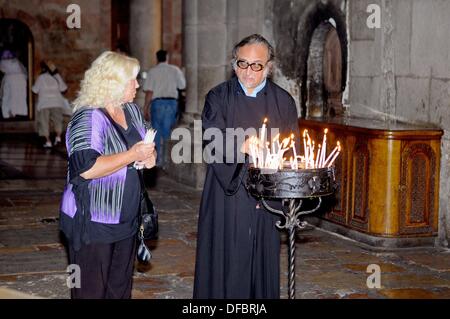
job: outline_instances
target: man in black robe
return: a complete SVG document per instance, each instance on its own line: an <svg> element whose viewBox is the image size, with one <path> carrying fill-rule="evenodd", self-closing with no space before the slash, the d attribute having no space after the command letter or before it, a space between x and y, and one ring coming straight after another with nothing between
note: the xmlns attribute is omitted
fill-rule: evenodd
<svg viewBox="0 0 450 319"><path fill-rule="evenodd" d="M248 154L248 139L241 145L236 145L235 139L225 137L225 148L229 150L231 140L233 163L217 161L208 165L199 215L197 249L194 288L194 298L233 298L240 299L279 298L280 294L279 270L280 258L280 232L274 225L279 218L266 210L259 201L248 194L245 186L249 164L249 156L245 155L245 161L240 162L236 160L240 152ZM282 136L286 137L291 133L298 135L299 130L297 120L298 116L294 100L289 93L267 79L274 57L274 49L262 36L255 34L243 39L233 48L233 65L236 76L212 89L207 95L202 116L203 131L214 127L225 133L227 128L258 129L267 117L268 133L271 128L278 128Z"/></svg>

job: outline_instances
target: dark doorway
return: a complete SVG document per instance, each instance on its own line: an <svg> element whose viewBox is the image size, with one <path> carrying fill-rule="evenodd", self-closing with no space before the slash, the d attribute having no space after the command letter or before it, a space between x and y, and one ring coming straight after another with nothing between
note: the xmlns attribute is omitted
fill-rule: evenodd
<svg viewBox="0 0 450 319"><path fill-rule="evenodd" d="M12 118L4 119L0 111L0 120L34 120L34 113L31 89L33 81L33 39L32 34L27 25L20 21L15 19L0 19L0 56L6 50L10 52L21 64L25 68L27 86L26 93L27 111L27 115L18 115ZM0 72L0 81L3 85L0 91L0 95L3 95L3 89L5 73ZM0 102L3 103L3 98Z"/></svg>
<svg viewBox="0 0 450 319"><path fill-rule="evenodd" d="M334 116L342 113L342 92L343 88L342 77L343 68L342 63L342 52L341 43L337 31L332 22L327 21L321 23L313 32L309 50L307 65L306 91L306 116L313 117Z"/></svg>
<svg viewBox="0 0 450 319"><path fill-rule="evenodd" d="M111 4L112 5L111 24L112 28L111 37L112 50L128 54L130 53L129 44L129 36L130 14L130 0L113 0Z"/></svg>

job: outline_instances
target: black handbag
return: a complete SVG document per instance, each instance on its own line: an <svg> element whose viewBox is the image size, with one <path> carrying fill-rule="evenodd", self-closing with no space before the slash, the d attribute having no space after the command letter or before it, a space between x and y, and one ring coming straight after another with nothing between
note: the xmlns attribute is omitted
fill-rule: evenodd
<svg viewBox="0 0 450 319"><path fill-rule="evenodd" d="M157 238L158 230L158 215L151 200L150 199L146 190L142 170L137 170L141 186L141 196L140 200L139 217L138 241L137 256L138 261L142 263L148 263L152 257L150 250L146 245L145 240ZM100 108L100 109L110 121L125 144L125 145L129 146L125 138L115 122L104 108Z"/></svg>
<svg viewBox="0 0 450 319"><path fill-rule="evenodd" d="M142 263L148 263L152 257L150 250L146 245L145 240L156 239L158 235L158 215L151 200L150 199L146 190L144 181L142 171L138 170L139 177L141 184L140 216L139 217L138 243L137 256L138 261Z"/></svg>

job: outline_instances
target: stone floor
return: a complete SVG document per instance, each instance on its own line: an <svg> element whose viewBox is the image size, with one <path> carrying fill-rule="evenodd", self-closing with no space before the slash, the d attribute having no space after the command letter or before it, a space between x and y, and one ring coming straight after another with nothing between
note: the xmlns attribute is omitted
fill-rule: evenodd
<svg viewBox="0 0 450 319"><path fill-rule="evenodd" d="M66 285L67 256L58 231L58 209L65 176L66 158L63 148L43 150L34 136L22 136L0 135L0 298L31 296L49 298L69 298L69 291ZM339 236L312 227L298 235L297 241L296 278L296 298L450 298L450 251L442 249L414 249L390 251L375 251ZM201 192L175 182L166 175L160 175L155 186L148 189L160 213L160 238L152 243L154 258L150 266L137 266L134 278L133 298L191 298L195 255L197 213ZM283 234L281 265L281 290L283 299L287 297L287 245ZM381 270L381 287L369 289L367 285L367 267L371 264L377 264Z"/></svg>

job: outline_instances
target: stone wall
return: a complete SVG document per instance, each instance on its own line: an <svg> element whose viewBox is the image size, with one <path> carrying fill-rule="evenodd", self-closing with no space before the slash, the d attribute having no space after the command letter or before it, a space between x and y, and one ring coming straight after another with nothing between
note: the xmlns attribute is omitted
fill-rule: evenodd
<svg viewBox="0 0 450 319"><path fill-rule="evenodd" d="M322 22L332 18L336 24L336 28L340 39L343 56L343 81L346 82L347 31L345 11L346 8L344 0L330 0L326 1L318 0L298 0L294 1L286 0L272 0L267 2L266 20L271 21L271 25L267 27L266 34L271 34L271 38L276 48L277 60L277 68L274 73L274 81L289 91L296 101L299 115L307 113L305 109L305 103L307 94L306 89L306 78L305 78L311 42L315 30Z"/></svg>
<svg viewBox="0 0 450 319"><path fill-rule="evenodd" d="M183 37L182 32L182 0L174 0L170 1L162 1L162 47L170 53L170 63L174 64L180 67L183 65L182 48L183 43L182 42Z"/></svg>
<svg viewBox="0 0 450 319"><path fill-rule="evenodd" d="M350 111L352 115L395 119L412 123L432 123L445 130L441 150L440 205L439 240L442 245L447 246L450 236L450 57L450 42L448 37L450 5L450 1L434 0L388 0L382 1L363 0L359 1L351 1L350 12L353 18L351 26ZM382 9L382 24L380 29L371 29L364 27L367 16L365 9L369 3L378 3Z"/></svg>
<svg viewBox="0 0 450 319"><path fill-rule="evenodd" d="M213 0L192 0L184 2L184 50L188 83L188 113L192 115L189 123L201 113L206 92L229 76L231 70L229 65L230 53L233 44L243 36L256 32L261 33L275 45L277 56L277 66L274 71L274 80L290 92L300 105L302 98L302 75L306 64L311 34L320 22L331 17L335 20L343 51L348 67L344 78L347 83L344 94L344 103L349 106L349 114L371 118L396 119L413 123L431 123L439 126L445 130L441 152L440 207L439 239L440 245L447 245L450 237L450 58L450 41L448 40L450 1L438 0L269 0L260 1ZM379 29L367 28L368 4L378 4L381 9L382 23Z"/></svg>
<svg viewBox="0 0 450 319"><path fill-rule="evenodd" d="M245 36L255 33L263 33L266 10L266 1L258 0L241 1L237 0L191 0L183 2L183 59L187 81L186 104L186 111L183 117L184 123L180 124L189 128L194 131L193 121L199 119L204 105L205 97L208 91L231 76L231 52L235 43ZM171 165L169 170L174 177L183 182L198 188L203 187L205 164L179 165ZM194 149L201 148L201 141L185 141L187 147ZM201 133L196 131L196 135Z"/></svg>
<svg viewBox="0 0 450 319"><path fill-rule="evenodd" d="M69 15L66 11L67 6L72 2L64 0L55 0L51 1L39 0L18 1L0 0L0 18L16 19L26 24L32 33L34 41L34 74L36 78L40 71L39 63L41 59L50 59L54 61L68 86L68 91L66 95L70 100L74 97L79 87L79 83L85 71L95 57L105 50L110 49L111 45L111 3L107 0L80 0L76 2L81 7L81 29L69 29L66 24L66 20Z"/></svg>

